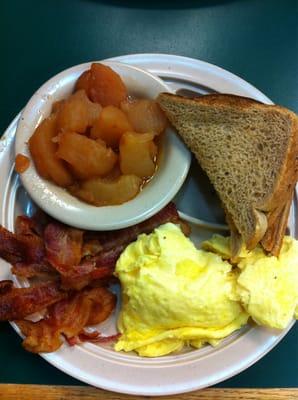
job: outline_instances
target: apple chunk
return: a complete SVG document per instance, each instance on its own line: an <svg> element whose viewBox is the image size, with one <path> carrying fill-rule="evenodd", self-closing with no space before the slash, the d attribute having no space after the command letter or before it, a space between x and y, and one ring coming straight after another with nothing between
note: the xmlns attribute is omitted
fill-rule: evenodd
<svg viewBox="0 0 298 400"><path fill-rule="evenodd" d="M143 133L127 132L122 135L119 148L120 158L120 169L123 174L133 174L143 179L151 177L155 173L156 163L157 147L153 140L154 135L150 133Z"/></svg>
<svg viewBox="0 0 298 400"><path fill-rule="evenodd" d="M85 133L86 129L94 123L98 118L101 111L101 105L96 103L92 103L88 98L84 90L79 90L72 95L66 100L55 106L58 110L57 111L57 125L58 131L64 132L71 131L79 133Z"/></svg>
<svg viewBox="0 0 298 400"><path fill-rule="evenodd" d="M123 133L127 131L131 131L133 129L127 118L126 114L118 108L114 106L108 106L103 108L97 120L94 124L91 130L91 137L95 139L99 138L105 141L108 146L115 147L119 145L119 141Z"/></svg>
<svg viewBox="0 0 298 400"><path fill-rule="evenodd" d="M56 124L56 115L51 115L51 116L42 121L29 140L29 149L35 164L37 170L40 175L41 176L46 179L50 179L60 186L67 187L73 183L73 179L71 174L63 161L56 156L57 144L53 142L53 138L57 135Z"/></svg>
<svg viewBox="0 0 298 400"><path fill-rule="evenodd" d="M167 125L167 119L165 115L157 103L153 100L146 99L132 100L132 101L127 99L121 103L121 108L126 114L135 131L143 133L151 132L157 135L161 133L166 129Z"/></svg>
<svg viewBox="0 0 298 400"><path fill-rule="evenodd" d="M67 132L59 135L59 145L57 153L57 156L71 165L73 172L78 179L87 179L108 174L114 166L117 160L117 156L112 149L106 147L103 142L99 142L76 133L72 132Z"/></svg>
<svg viewBox="0 0 298 400"><path fill-rule="evenodd" d="M142 182L140 178L134 175L121 175L120 177L114 180L110 180L102 178L94 178L83 182L78 186L71 187L71 193L83 200L96 206L117 205L121 204L135 197L140 190Z"/></svg>

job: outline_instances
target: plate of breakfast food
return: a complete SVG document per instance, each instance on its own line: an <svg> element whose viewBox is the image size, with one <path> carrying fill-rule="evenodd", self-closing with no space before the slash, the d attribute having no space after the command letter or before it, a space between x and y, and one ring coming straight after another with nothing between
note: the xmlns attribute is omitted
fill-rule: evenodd
<svg viewBox="0 0 298 400"><path fill-rule="evenodd" d="M161 54L137 54L82 64L61 72L43 85L32 97L0 139L0 205L0 321L9 321L23 339L23 347L28 351L39 354L50 363L71 376L94 386L117 392L149 396L176 394L214 385L246 369L273 348L286 334L298 316L298 244L297 237L298 117L290 110L273 104L265 95L240 78L216 66L195 59Z"/></svg>

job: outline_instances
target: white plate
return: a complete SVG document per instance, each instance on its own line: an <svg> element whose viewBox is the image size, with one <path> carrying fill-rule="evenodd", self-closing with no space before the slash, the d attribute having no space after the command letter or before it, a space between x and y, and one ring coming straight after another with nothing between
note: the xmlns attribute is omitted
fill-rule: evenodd
<svg viewBox="0 0 298 400"><path fill-rule="evenodd" d="M215 348L208 346L199 350L187 351L182 354L152 359L141 358L133 354L115 353L110 346L99 346L89 343L74 347L62 346L57 352L41 355L47 361L66 373L80 380L95 386L117 392L141 395L166 395L186 392L213 385L234 375L247 368L267 353L282 339L290 328L281 332L258 327L247 327L232 335ZM251 97L270 104L269 99L252 86L236 76L215 66L196 60L183 57L155 54L139 54L115 58L115 60L129 63L147 69L161 77L174 89L184 87L201 92L217 91L237 94ZM0 162L1 178L0 185L1 223L9 229L13 229L15 216L21 213L31 214L34 206L19 182L17 175L13 172L14 154L13 147L18 116L9 127L0 141ZM196 183L196 175L185 182L186 187L180 192L184 195L176 197L179 208L196 217L216 223L221 221L222 216L218 210L215 194L202 192ZM204 238L210 237L212 231L193 225L192 239L197 243ZM293 236L297 236L297 228L295 224L297 217L297 193L291 210L289 231ZM115 333L115 314L107 321L99 326L104 335ZM10 269L7 263L0 261L0 279L10 278ZM196 207L190 200L196 193L200 207ZM20 286L25 284L16 279L16 284Z"/></svg>

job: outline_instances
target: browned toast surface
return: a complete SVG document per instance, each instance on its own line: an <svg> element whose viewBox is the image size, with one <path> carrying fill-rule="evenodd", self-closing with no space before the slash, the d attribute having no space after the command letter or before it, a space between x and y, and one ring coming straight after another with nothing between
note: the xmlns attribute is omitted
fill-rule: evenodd
<svg viewBox="0 0 298 400"><path fill-rule="evenodd" d="M276 234L271 233L271 238L283 237L284 228L275 228L272 216L267 222L267 215L271 215L278 209L277 214L286 215L287 205L289 201L289 192L297 181L298 167L298 120L296 114L282 107L274 105L265 105L252 99L232 95L216 94L203 96L193 99L186 98L162 92L158 97L157 101L186 144L195 155L198 161L209 177L226 209L249 249L255 247L257 243L261 241L269 227L271 232L276 231ZM266 241L270 242L268 233ZM269 247L273 247L272 242Z"/></svg>

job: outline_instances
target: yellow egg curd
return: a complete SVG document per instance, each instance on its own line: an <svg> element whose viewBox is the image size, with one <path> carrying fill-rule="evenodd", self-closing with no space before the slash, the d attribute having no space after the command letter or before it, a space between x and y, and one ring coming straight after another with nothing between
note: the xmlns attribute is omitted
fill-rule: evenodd
<svg viewBox="0 0 298 400"><path fill-rule="evenodd" d="M232 270L232 265L222 259L219 255L208 251L196 249L192 242L181 232L180 228L173 224L168 223L161 226L149 235L143 234L139 236L137 241L129 245L122 254L117 262L115 274L120 279L122 295L122 306L118 321L118 329L122 335L115 346L115 350L135 351L142 356L153 357L160 356L183 349L184 344L199 348L206 343L215 345L221 340L245 324L249 316L240 303L237 283L238 273Z"/></svg>
<svg viewBox="0 0 298 400"><path fill-rule="evenodd" d="M237 292L241 303L245 309L257 324L272 328L285 329L293 317L298 318L298 241L289 236L285 236L280 253L278 257L266 255L263 249L259 246L249 252L245 249L241 250L238 263L239 273L237 281ZM230 258L230 238L225 238L219 235L214 235L211 239L203 243L201 247L222 255L225 258Z"/></svg>

